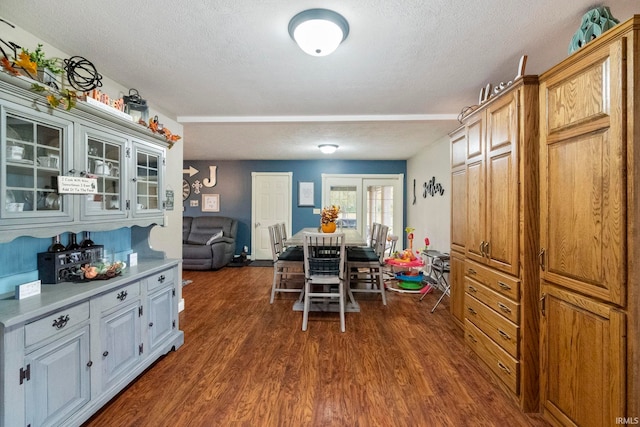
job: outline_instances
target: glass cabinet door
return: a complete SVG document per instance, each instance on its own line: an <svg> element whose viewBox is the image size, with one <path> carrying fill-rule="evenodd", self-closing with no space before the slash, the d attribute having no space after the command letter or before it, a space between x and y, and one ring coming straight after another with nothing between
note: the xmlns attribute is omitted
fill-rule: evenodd
<svg viewBox="0 0 640 427"><path fill-rule="evenodd" d="M70 215L71 207L66 205L69 199L58 194L57 177L63 173L67 155L66 149L72 129L71 122L59 121L55 117L40 118L3 109L2 120L2 134L4 157L1 186L3 193L1 209L2 218L10 218L57 217Z"/></svg>
<svg viewBox="0 0 640 427"><path fill-rule="evenodd" d="M135 214L156 212L163 210L163 199L161 195L162 184L161 180L164 175L164 151L145 146L134 144L134 153L136 176L134 179L136 192L131 206Z"/></svg>
<svg viewBox="0 0 640 427"><path fill-rule="evenodd" d="M107 216L127 216L126 204L123 200L124 188L124 175L126 171L123 164L126 142L126 138L90 128L83 128L82 132L85 145L84 161L86 176L97 179L97 193L83 196L83 213L84 217Z"/></svg>

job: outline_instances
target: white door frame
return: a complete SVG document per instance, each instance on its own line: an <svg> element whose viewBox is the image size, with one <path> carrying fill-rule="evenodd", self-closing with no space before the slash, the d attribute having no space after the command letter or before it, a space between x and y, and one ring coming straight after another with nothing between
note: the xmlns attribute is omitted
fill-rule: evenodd
<svg viewBox="0 0 640 427"><path fill-rule="evenodd" d="M262 225L257 223L256 199L257 195L256 186L256 180L261 176L284 176L288 177L288 190L289 194L287 198L288 205L285 210L287 214L287 217L284 221L288 232L291 233L292 205L292 181L293 172L252 172L252 190L251 213L251 224L250 228L251 238L251 250L250 259L256 259L254 253L256 246L256 229Z"/></svg>

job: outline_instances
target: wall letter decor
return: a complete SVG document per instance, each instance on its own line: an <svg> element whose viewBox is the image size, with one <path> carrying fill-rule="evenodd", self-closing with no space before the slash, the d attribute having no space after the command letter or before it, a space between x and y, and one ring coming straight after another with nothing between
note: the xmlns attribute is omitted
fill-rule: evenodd
<svg viewBox="0 0 640 427"><path fill-rule="evenodd" d="M423 197L427 199L427 195L435 196L437 194L443 196L445 191L441 183L436 183L435 175L429 182L425 182L423 186Z"/></svg>

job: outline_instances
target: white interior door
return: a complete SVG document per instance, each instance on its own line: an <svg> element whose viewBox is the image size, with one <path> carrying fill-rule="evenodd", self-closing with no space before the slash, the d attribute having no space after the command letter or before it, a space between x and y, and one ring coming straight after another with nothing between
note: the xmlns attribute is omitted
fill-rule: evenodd
<svg viewBox="0 0 640 427"><path fill-rule="evenodd" d="M284 172L270 173L264 172L252 172L252 209L251 258L255 260L273 259L268 231L269 226L279 222L285 222L287 230L291 230L292 172Z"/></svg>

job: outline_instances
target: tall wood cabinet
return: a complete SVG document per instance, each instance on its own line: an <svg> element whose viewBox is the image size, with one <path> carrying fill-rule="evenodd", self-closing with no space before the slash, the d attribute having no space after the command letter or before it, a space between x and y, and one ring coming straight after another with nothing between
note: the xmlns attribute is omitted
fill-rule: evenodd
<svg viewBox="0 0 640 427"><path fill-rule="evenodd" d="M537 259L538 251L538 157L537 152L538 130L538 82L535 76L525 76L466 117L462 128L451 134L452 152L452 259L464 263L458 278L455 273L456 269L452 263L452 288L461 288L463 305L460 315L464 317L465 340L469 346L485 364L488 372L496 378L501 388L514 397L526 412L538 412L539 285Z"/></svg>
<svg viewBox="0 0 640 427"><path fill-rule="evenodd" d="M640 15L605 33L559 64L540 76L541 127L540 148L540 190L541 226L540 234L541 306L541 401L545 417L560 425L599 426L621 424L620 417L640 417L639 295L638 287L640 275L637 265L640 236L638 232L640 143L640 83Z"/></svg>
<svg viewBox="0 0 640 427"><path fill-rule="evenodd" d="M451 146L451 164L452 168L451 185L452 192L451 203L451 241L450 264L450 310L459 326L463 327L464 321L464 264L466 248L466 224L467 218L466 195L466 167L467 129L463 126L450 134Z"/></svg>

